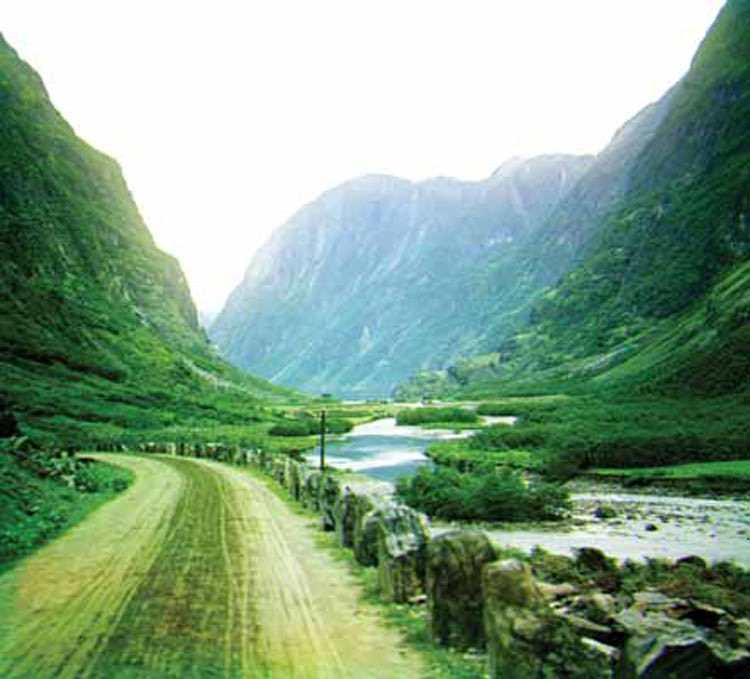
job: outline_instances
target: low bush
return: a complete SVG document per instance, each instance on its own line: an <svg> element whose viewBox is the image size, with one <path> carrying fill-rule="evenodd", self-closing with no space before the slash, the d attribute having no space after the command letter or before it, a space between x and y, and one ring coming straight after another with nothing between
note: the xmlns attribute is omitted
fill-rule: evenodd
<svg viewBox="0 0 750 679"><path fill-rule="evenodd" d="M296 437L315 435L320 434L320 422L315 419L288 420L278 423L272 426L267 432L273 436ZM352 430L354 424L350 421L342 418L331 418L326 420L326 433L331 434L343 434Z"/></svg>
<svg viewBox="0 0 750 679"><path fill-rule="evenodd" d="M481 450L504 450L542 447L546 443L549 434L547 429L540 425L512 426L505 424L500 424L484 428L472 436L469 442L470 447Z"/></svg>
<svg viewBox="0 0 750 679"><path fill-rule="evenodd" d="M422 468L412 477L398 479L396 493L405 504L436 518L462 520L508 521L554 520L562 518L570 507L568 492L559 486L542 482L527 483L517 472L503 468L486 467L475 473L462 473L454 469L439 467Z"/></svg>
<svg viewBox="0 0 750 679"><path fill-rule="evenodd" d="M397 424L402 425L420 425L434 423L476 423L480 420L475 412L457 407L426 407L401 410L396 415Z"/></svg>

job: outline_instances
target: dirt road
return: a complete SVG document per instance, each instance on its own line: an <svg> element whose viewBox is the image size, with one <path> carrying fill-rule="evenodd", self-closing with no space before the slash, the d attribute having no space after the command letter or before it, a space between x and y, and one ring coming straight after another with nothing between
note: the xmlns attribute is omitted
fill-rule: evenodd
<svg viewBox="0 0 750 679"><path fill-rule="evenodd" d="M358 600L358 591L346 568L315 546L312 522L291 512L264 484L243 471L205 461L103 455L99 457L134 470L138 477L132 488L71 531L0 579L0 676L4 679L108 679L221 678L326 679L415 678L420 676L419 662L379 620L375 612Z"/></svg>

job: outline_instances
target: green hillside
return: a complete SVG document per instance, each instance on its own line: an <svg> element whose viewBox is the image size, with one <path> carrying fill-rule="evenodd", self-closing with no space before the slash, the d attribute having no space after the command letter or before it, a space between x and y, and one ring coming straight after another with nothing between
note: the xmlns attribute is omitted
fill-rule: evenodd
<svg viewBox="0 0 750 679"><path fill-rule="evenodd" d="M185 278L177 261L157 248L142 220L116 163L80 140L51 104L40 78L0 36L0 330L0 406L13 412L23 432L57 444L72 445L87 442L129 439L169 428L241 423L257 419L260 403L293 397L293 393L239 373L216 356L200 328Z"/></svg>

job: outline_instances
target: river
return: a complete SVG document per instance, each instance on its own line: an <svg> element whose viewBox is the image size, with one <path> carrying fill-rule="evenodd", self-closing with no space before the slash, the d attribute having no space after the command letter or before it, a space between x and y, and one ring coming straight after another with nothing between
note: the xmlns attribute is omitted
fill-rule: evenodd
<svg viewBox="0 0 750 679"><path fill-rule="evenodd" d="M430 430L409 426L397 426L395 418L386 418L356 426L352 432L338 439L329 441L326 446L326 464L336 469L348 469L382 481L394 482L399 476L414 474L419 467L431 463L424 453L429 444L434 441L465 437L467 433L457 434L444 430ZM317 451L307 458L311 461L316 462L319 456Z"/></svg>
<svg viewBox="0 0 750 679"><path fill-rule="evenodd" d="M619 560L657 557L674 559L696 554L710 561L731 561L750 569L750 500L747 494L731 499L712 499L625 491L615 486L591 485L572 490L573 510L570 520L556 524L535 524L521 526L482 526L496 542L530 551L536 544L553 553L571 554L578 547L595 546ZM422 465L431 464L423 453L431 442L468 436L467 431L457 435L449 431L396 426L395 419L388 418L357 426L351 433L327 445L327 463L333 467L355 471L381 481L393 482L399 475L411 475ZM606 504L614 508L616 516L601 520L595 516L596 507ZM433 529L435 534L449 530L452 526L436 522ZM492 423L499 421L513 423L513 418L492 418Z"/></svg>

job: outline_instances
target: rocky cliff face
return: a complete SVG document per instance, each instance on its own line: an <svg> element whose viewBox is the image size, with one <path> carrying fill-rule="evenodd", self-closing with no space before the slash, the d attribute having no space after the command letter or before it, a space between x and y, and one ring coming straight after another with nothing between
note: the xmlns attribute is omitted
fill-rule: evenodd
<svg viewBox="0 0 750 679"><path fill-rule="evenodd" d="M479 276L495 258L516 250L526 242L591 164L591 157L545 156L527 160L514 159L503 165L488 179L476 183L440 178L418 183L381 175L363 176L329 191L294 215L255 256L241 285L234 292L211 330L212 337L228 360L269 379L312 392L330 392L344 396L383 396L400 380L418 368L437 364L473 347L493 302L490 290Z"/></svg>

